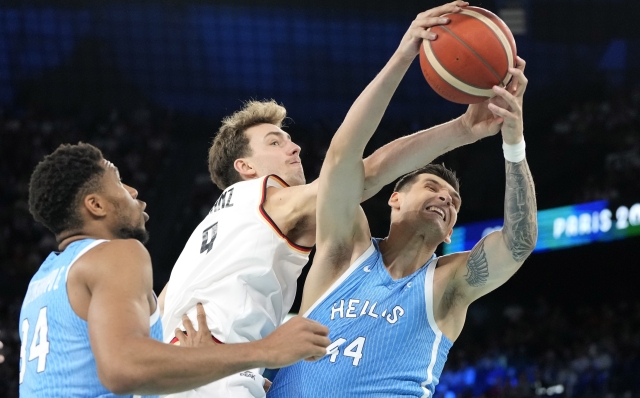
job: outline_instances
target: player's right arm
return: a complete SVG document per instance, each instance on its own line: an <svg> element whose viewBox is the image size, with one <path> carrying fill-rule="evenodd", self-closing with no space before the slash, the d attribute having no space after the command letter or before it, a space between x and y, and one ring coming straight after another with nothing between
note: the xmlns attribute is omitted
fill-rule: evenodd
<svg viewBox="0 0 640 398"><path fill-rule="evenodd" d="M145 248L136 240L116 240L97 246L79 260L92 267L83 267L80 275L91 295L87 316L91 346L96 359L98 374L105 387L118 394L164 394L192 389L241 371L254 368L285 366L305 358L323 356L329 341L327 337L328 331L324 326L306 319L294 318L262 340L249 343L221 345L194 348L168 345L150 338L149 310L149 296L152 290L152 273L149 255Z"/></svg>
<svg viewBox="0 0 640 398"><path fill-rule="evenodd" d="M381 71L356 99L332 140L321 169L318 188L316 218L316 229L317 251L305 285L302 308L306 309L322 295L336 279L340 277L352 262L370 246L370 234L365 215L359 205L365 188L365 171L363 157L365 147L374 133L395 91L414 58L418 53L423 40L433 38L427 29L432 26L445 23L439 16L448 12L458 12L464 2L453 2L419 14L404 35L396 51Z"/></svg>

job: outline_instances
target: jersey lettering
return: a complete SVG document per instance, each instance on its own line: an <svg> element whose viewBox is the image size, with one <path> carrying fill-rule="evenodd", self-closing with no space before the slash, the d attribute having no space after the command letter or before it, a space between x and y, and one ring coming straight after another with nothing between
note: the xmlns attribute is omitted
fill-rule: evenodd
<svg viewBox="0 0 640 398"><path fill-rule="evenodd" d="M331 312L330 320L346 318L356 318L362 316L368 316L374 318L381 318L386 320L390 324L394 324L405 314L405 310L401 306L397 305L390 311L385 309L381 312L376 312L377 302L372 303L368 300L352 299L354 298L346 300L342 299L338 302L334 303L330 310Z"/></svg>
<svg viewBox="0 0 640 398"><path fill-rule="evenodd" d="M220 210L225 208L232 207L233 203L231 202L233 194L234 188L232 187L227 190L224 191L216 201L212 209L212 212L216 212Z"/></svg>
<svg viewBox="0 0 640 398"><path fill-rule="evenodd" d="M202 241L200 253L204 253L205 251L209 253L217 236L217 222L211 226L207 228L203 231L202 237Z"/></svg>
<svg viewBox="0 0 640 398"><path fill-rule="evenodd" d="M358 366L363 356L362 351L367 338L361 336L358 337L345 348L343 354L344 356L353 358L352 366ZM329 360L331 363L335 363L340 352L339 347L347 341L345 338L338 338L331 344L327 347L328 355L331 355Z"/></svg>
<svg viewBox="0 0 640 398"><path fill-rule="evenodd" d="M46 368L46 358L50 350L48 338L47 306L40 309L33 336L31 345L29 349L28 362L37 359L37 372L40 373L44 372ZM29 327L29 323L28 319L24 319L22 323L22 339L20 353L20 365L19 384L23 382L26 371L28 335Z"/></svg>

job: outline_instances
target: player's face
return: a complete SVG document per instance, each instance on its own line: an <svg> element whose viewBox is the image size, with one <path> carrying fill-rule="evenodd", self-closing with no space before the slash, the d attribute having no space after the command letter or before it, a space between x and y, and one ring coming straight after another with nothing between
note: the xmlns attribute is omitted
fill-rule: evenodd
<svg viewBox="0 0 640 398"><path fill-rule="evenodd" d="M283 179L291 186L301 185L305 184L305 179L300 157L301 148L292 141L290 135L285 132L280 128L274 125L265 123L248 128L245 133L249 139L249 144L252 152L250 156L245 158L257 172L257 177L273 174L277 175Z"/></svg>
<svg viewBox="0 0 640 398"><path fill-rule="evenodd" d="M148 240L148 233L145 228L145 224L149 217L144 211L146 207L146 203L137 199L138 191L135 189L122 183L118 169L109 161L103 159L103 165L106 170L103 180L103 193L111 206L108 219L112 232L117 238L124 239L136 239L144 243Z"/></svg>
<svg viewBox="0 0 640 398"><path fill-rule="evenodd" d="M415 225L417 232L423 231L430 236L437 237L440 242L444 241L448 242L453 228L457 220L457 216L461 203L461 199L459 195L451 185L441 178L432 174L422 174L417 176L415 181L408 191L396 193L398 204L398 217L409 222L409 225Z"/></svg>

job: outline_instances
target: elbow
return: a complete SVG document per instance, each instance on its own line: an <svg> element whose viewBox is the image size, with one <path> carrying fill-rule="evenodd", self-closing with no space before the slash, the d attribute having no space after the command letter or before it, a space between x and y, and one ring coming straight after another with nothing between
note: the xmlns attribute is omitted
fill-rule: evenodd
<svg viewBox="0 0 640 398"><path fill-rule="evenodd" d="M105 388L117 395L130 395L138 392L143 384L141 378L137 377L137 372L127 366L121 366L121 364L116 365L98 366L98 377Z"/></svg>

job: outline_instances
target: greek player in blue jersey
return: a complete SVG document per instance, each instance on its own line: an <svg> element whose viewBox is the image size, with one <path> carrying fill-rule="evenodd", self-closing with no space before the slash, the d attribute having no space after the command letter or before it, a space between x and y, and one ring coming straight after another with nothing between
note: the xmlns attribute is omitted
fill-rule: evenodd
<svg viewBox="0 0 640 398"><path fill-rule="evenodd" d="M158 305L152 289L152 270L149 254L142 244L147 240L145 203L137 199L138 191L121 183L118 169L103 157L98 149L88 144L61 146L37 165L31 177L29 189L29 204L32 215L56 235L60 251L51 253L33 277L24 300L20 316L20 395L26 397L109 397L119 395L172 393L191 389L247 369L288 365L298 360L322 356L328 344L327 328L313 321L299 317L260 341L245 344L223 345L213 343L202 306L198 306L198 331L185 319L186 336L180 329L175 332L182 346L163 344Z"/></svg>
<svg viewBox="0 0 640 398"><path fill-rule="evenodd" d="M381 397L404 396L429 397L433 395L450 348L461 332L469 304L504 283L514 274L534 248L537 236L536 205L532 178L525 158L522 115L522 99L527 83L523 73L525 61L518 59L516 68L509 68L515 79L507 88L493 87L496 96L477 112L486 112L486 127L495 135L501 130L506 163L505 223L503 229L487 235L472 250L437 258L434 253L439 244L449 241L461 204L459 185L454 173L440 165L428 165L401 178L388 202L391 208L391 224L388 237L372 240L366 218L359 204L363 195L364 179L362 155L403 75L418 52L423 39L433 39L427 31L445 13L458 11L465 3L455 2L419 14L389 62L355 102L333 139L323 164L319 180L317 212L317 251L304 288L301 310L308 317L329 326L332 343L323 359L314 363L299 363L278 371L268 397Z"/></svg>

